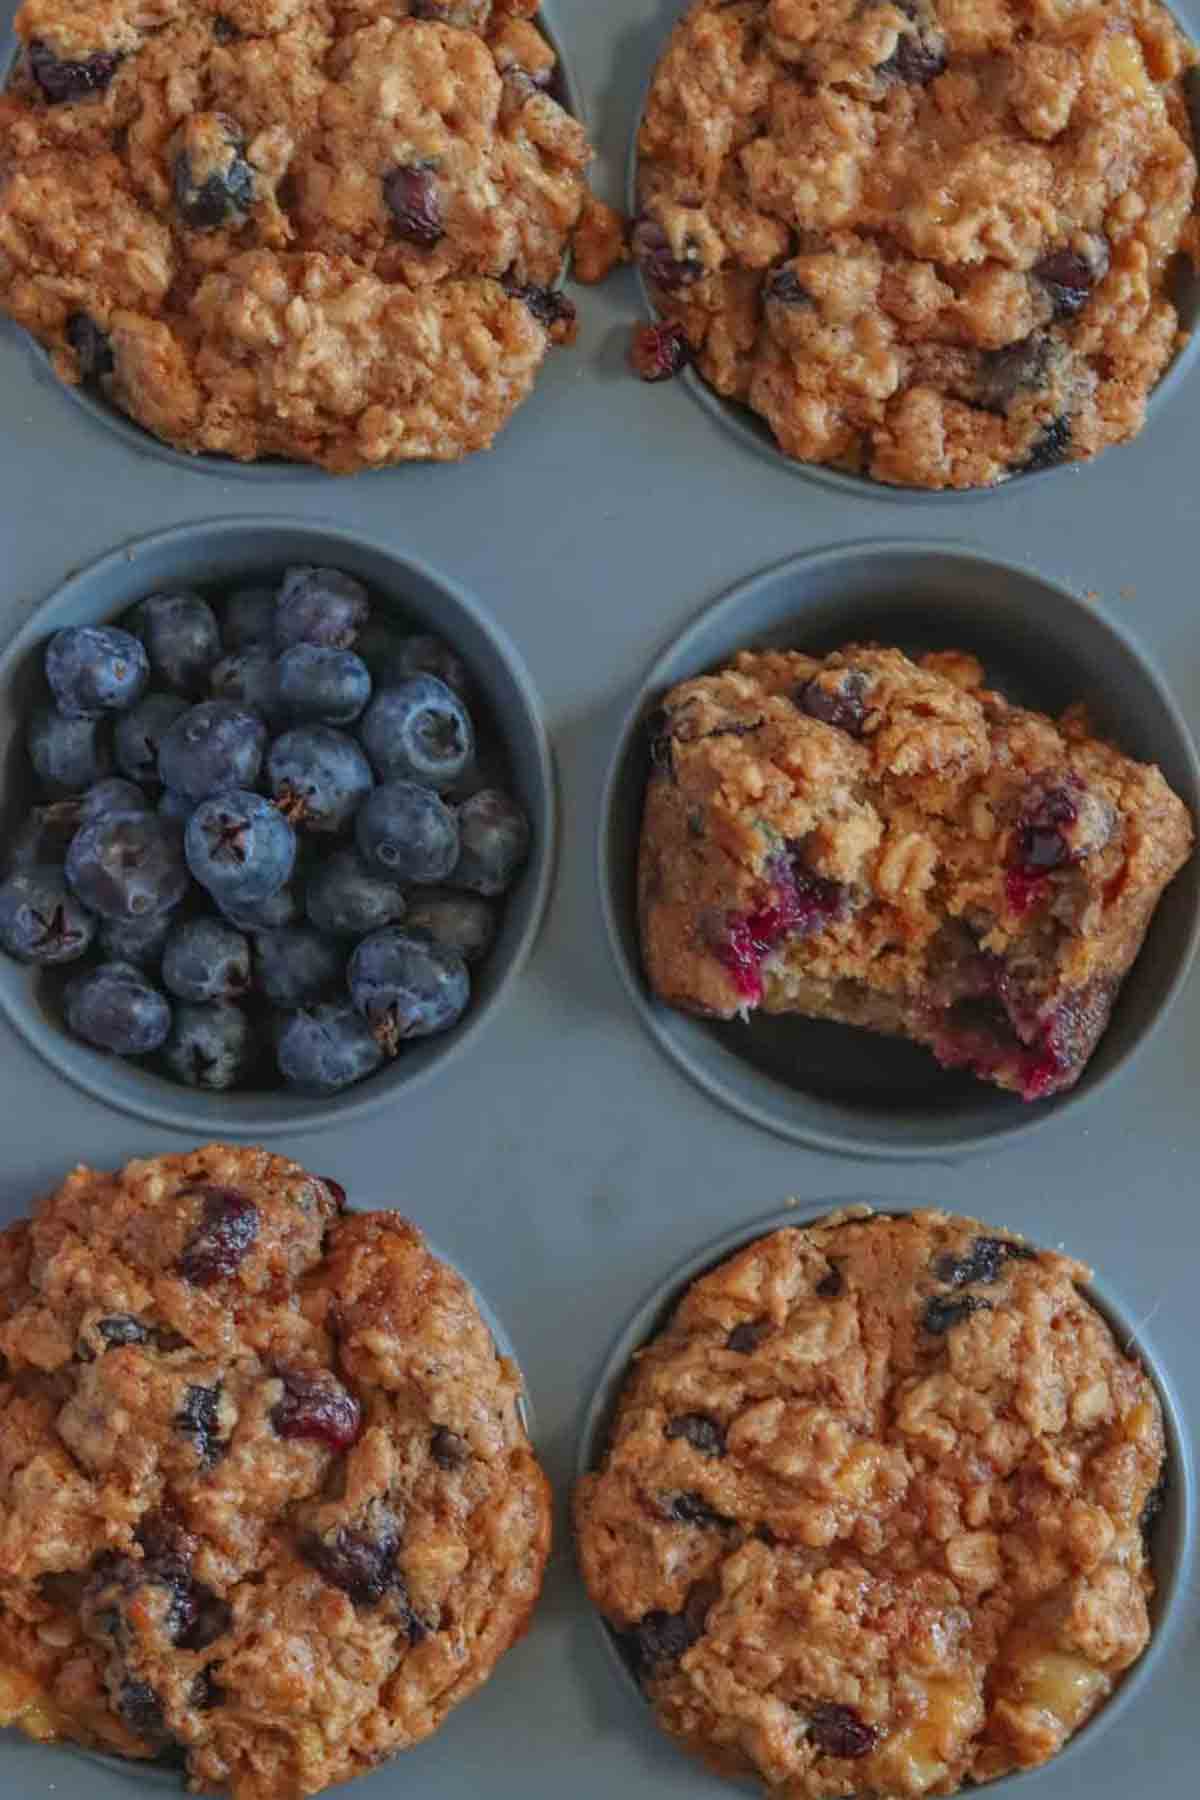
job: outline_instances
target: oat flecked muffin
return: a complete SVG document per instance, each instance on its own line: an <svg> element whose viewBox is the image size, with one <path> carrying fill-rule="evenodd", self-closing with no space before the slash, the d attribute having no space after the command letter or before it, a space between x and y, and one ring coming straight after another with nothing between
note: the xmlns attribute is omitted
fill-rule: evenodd
<svg viewBox="0 0 1200 1800"><path fill-rule="evenodd" d="M63 380L90 382L150 431L182 450L312 461L338 473L410 459L452 460L488 446L529 391L550 343L573 335L573 307L554 288L585 197L582 172L591 154L583 129L547 91L557 59L532 20L535 0L24 0L15 24L23 49L0 109L0 305L50 349Z"/></svg>
<svg viewBox="0 0 1200 1800"><path fill-rule="evenodd" d="M641 954L651 987L664 1003L724 1020L753 1011L802 1014L911 1038L939 1059L1033 1101L1074 1085L1097 1044L1162 893L1192 851L1193 821L1156 767L1137 764L1092 734L1080 707L1057 721L1020 709L986 688L976 659L950 651L911 661L898 650L851 645L821 660L791 651L740 654L724 671L676 686L651 721L651 759L639 858Z"/></svg>
<svg viewBox="0 0 1200 1800"><path fill-rule="evenodd" d="M62 1736L129 1757L182 1759L191 1786L245 1800L295 1800L368 1769L433 1732L525 1629L540 1588L550 1532L548 1490L518 1414L519 1376L499 1357L467 1287L395 1212L343 1213L341 1190L278 1155L219 1146L130 1164L113 1175L78 1167L34 1215L0 1234L0 1719L45 1740Z"/></svg>
<svg viewBox="0 0 1200 1800"><path fill-rule="evenodd" d="M675 29L657 69L640 133L640 215L633 242L660 311L683 328L706 382L761 415L786 455L916 487L965 489L1065 460L1084 459L1140 430L1146 399L1180 341L1168 274L1176 251L1196 257L1196 161L1181 79L1196 57L1158 0L697 0Z"/></svg>
<svg viewBox="0 0 1200 1800"><path fill-rule="evenodd" d="M1165 1436L1154 1388L1075 1285L1089 1274L1079 1263L938 1212L900 1218L845 1217L760 1238L692 1285L665 1328L635 1360L601 1465L576 1491L577 1546L590 1597L621 1640L661 1725L728 1775L758 1774L781 1800L941 1794L1045 1761L1100 1707L1147 1644L1152 1586L1144 1537L1161 1499Z"/></svg>

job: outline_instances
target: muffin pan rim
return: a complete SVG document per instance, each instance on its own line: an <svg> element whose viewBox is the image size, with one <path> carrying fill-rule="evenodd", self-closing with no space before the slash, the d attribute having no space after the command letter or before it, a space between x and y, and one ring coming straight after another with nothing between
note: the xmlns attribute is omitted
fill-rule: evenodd
<svg viewBox="0 0 1200 1800"><path fill-rule="evenodd" d="M57 1073L97 1100L148 1121L207 1137L255 1138L287 1132L308 1134L372 1113L420 1087L470 1048L512 996L540 935L557 876L561 815L556 766L542 701L524 659L507 633L463 585L416 556L320 517L266 514L230 514L166 528L119 545L81 567L40 600L0 649L0 694L23 682L35 651L61 623L114 619L159 579L204 584L234 578L229 555L220 565L231 573L147 576L139 586L138 564L164 558L185 567L190 548L206 559L243 539L293 539L298 548L287 555L260 553L257 566L265 570L316 555L327 545L331 557L344 554L377 596L381 590L364 565L389 567L397 590L407 577L438 591L495 662L492 677L479 683L494 705L497 671L510 686L525 740L519 747L505 739L517 789L523 786L517 766L523 752L528 755L528 791L521 791L534 827L530 858L512 891L494 953L492 980L457 1028L396 1059L360 1083L331 1096L308 1096L285 1089L210 1094L176 1085L133 1062L123 1062L75 1041L37 1001L38 973L5 957L0 963L0 1010L30 1049ZM117 607L78 609L93 588L110 584L129 588ZM406 596L403 609L433 630L440 623ZM235 567L251 576L256 567L252 546ZM468 655L467 663L478 679L479 658Z"/></svg>

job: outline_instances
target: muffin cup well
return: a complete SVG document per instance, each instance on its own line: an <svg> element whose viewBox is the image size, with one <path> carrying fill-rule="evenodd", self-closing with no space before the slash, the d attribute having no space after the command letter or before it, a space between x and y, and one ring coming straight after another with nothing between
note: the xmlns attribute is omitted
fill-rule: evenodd
<svg viewBox="0 0 1200 1800"><path fill-rule="evenodd" d="M363 1082L327 1098L304 1097L287 1091L205 1093L177 1085L149 1069L105 1055L68 1036L59 1019L44 1003L44 976L0 956L0 1010L34 1050L59 1073L102 1102L203 1138L310 1130L381 1108L427 1079L472 1042L511 990L537 938L553 881L558 831L558 804L552 758L538 697L518 651L468 592L426 564L332 525L298 524L284 518L250 516L179 527L121 547L69 579L27 622L0 658L0 744L4 758L3 806L10 822L25 800L30 778L24 754L24 722L39 687L41 655L47 638L62 626L111 620L144 595L169 586L212 586L279 574L287 564L329 564L361 578L383 610L450 641L476 679L505 746L516 792L532 824L530 861L510 893L494 950L477 972L471 1005L461 1025L444 1037L425 1039Z"/></svg>
<svg viewBox="0 0 1200 1800"><path fill-rule="evenodd" d="M988 1792L1008 1791L1015 1780L1055 1773L1093 1744L1107 1727L1128 1716L1128 1710L1168 1664L1171 1651L1188 1616L1186 1603L1192 1581L1196 1544L1197 1476L1193 1449L1172 1384L1138 1322L1106 1281L1094 1280L1080 1290L1110 1326L1118 1343L1143 1364L1161 1403L1166 1441L1166 1492L1150 1544L1156 1590L1151 1609L1152 1634L1149 1645L1110 1698L1044 1766L1023 1776L1007 1776L987 1784ZM647 1292L610 1346L583 1417L574 1465L575 1483L601 1466L608 1444L613 1421L635 1355L663 1330L687 1290L696 1280L760 1238L784 1228L813 1226L825 1222L833 1214L864 1207L879 1215L903 1216L919 1203L873 1202L869 1197L853 1196L785 1208L732 1230L685 1258ZM647 1706L634 1667L619 1636L585 1596L584 1600L621 1680L641 1708ZM749 1777L742 1783L725 1782L731 1791L761 1794L761 1787Z"/></svg>
<svg viewBox="0 0 1200 1800"><path fill-rule="evenodd" d="M821 1149L904 1159L988 1148L1072 1112L1103 1088L1143 1045L1182 987L1200 932L1200 856L1194 856L1163 895L1140 954L1121 990L1109 1027L1075 1088L1053 1099L1027 1103L963 1074L940 1071L929 1053L907 1042L797 1016L753 1014L748 1022L707 1022L670 1009L648 992L641 964L636 898L638 845L647 770L644 721L670 686L718 667L742 648L786 646L821 655L849 641L872 641L908 649L963 649L980 657L990 682L1012 700L1055 715L1077 699L1089 705L1096 731L1139 761L1154 763L1200 822L1200 763L1183 719L1167 688L1128 635L1094 606L1030 571L951 547L901 540L842 546L786 561L737 586L691 624L649 671L624 722L605 782L599 846L600 894L614 956L638 1014L661 1048L708 1093L759 1125Z"/></svg>

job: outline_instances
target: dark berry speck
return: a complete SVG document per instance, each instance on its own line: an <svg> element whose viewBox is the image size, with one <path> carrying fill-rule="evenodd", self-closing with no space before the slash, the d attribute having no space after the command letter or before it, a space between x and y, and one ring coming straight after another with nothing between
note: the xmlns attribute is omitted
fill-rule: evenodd
<svg viewBox="0 0 1200 1800"><path fill-rule="evenodd" d="M174 1419L175 1428L182 1435L190 1439L200 1461L205 1468L211 1468L221 1455L224 1447L219 1436L219 1407L222 1387L219 1382L211 1386L192 1384L186 1388L182 1404Z"/></svg>
<svg viewBox="0 0 1200 1800"><path fill-rule="evenodd" d="M1010 1240L982 1236L975 1238L967 1253L961 1257L946 1252L935 1262L935 1272L938 1280L957 1287L979 1283L990 1284L999 1280L1004 1265L1011 1260L1035 1260L1035 1253L1029 1246Z"/></svg>
<svg viewBox="0 0 1200 1800"><path fill-rule="evenodd" d="M683 326L677 321L664 321L635 329L630 348L631 365L640 378L647 383L656 383L670 379L682 372L692 359L691 347Z"/></svg>
<svg viewBox="0 0 1200 1800"><path fill-rule="evenodd" d="M726 1449L724 1430L718 1422L705 1413L695 1412L673 1417L664 1428L664 1436L669 1439L683 1439L702 1455L719 1458L723 1457Z"/></svg>
<svg viewBox="0 0 1200 1800"><path fill-rule="evenodd" d="M753 1353L765 1336L768 1328L763 1321L740 1323L731 1329L726 1339L725 1347L732 1352L745 1355Z"/></svg>
<svg viewBox="0 0 1200 1800"><path fill-rule="evenodd" d="M991 1309L991 1303L971 1295L964 1295L959 1298L936 1296L927 1301L922 1316L921 1323L924 1330L933 1335L943 1335L977 1311Z"/></svg>
<svg viewBox="0 0 1200 1800"><path fill-rule="evenodd" d="M384 200L393 218L396 235L409 243L426 249L436 245L444 235L444 223L440 193L435 172L431 164L418 162L394 167L383 179Z"/></svg>
<svg viewBox="0 0 1200 1800"><path fill-rule="evenodd" d="M435 1463L444 1471L455 1471L464 1466L469 1456L469 1450L465 1440L458 1434L445 1427L438 1427L431 1436L430 1453Z"/></svg>
<svg viewBox="0 0 1200 1800"><path fill-rule="evenodd" d="M323 1370L283 1369L278 1372L284 1388L282 1397L271 1412L271 1422L277 1434L283 1439L303 1439L321 1442L334 1451L345 1451L355 1442L361 1425L361 1408L354 1396L330 1373Z"/></svg>
<svg viewBox="0 0 1200 1800"><path fill-rule="evenodd" d="M835 1758L856 1759L870 1754L878 1742L879 1733L876 1728L866 1723L853 1708L838 1703L820 1703L808 1708L806 1731L819 1753Z"/></svg>
<svg viewBox="0 0 1200 1800"><path fill-rule="evenodd" d="M257 1239L261 1222L258 1209L248 1197L231 1188L211 1187L201 1191L201 1215L187 1240L180 1257L179 1273L194 1286L208 1287L233 1275Z"/></svg>
<svg viewBox="0 0 1200 1800"><path fill-rule="evenodd" d="M30 42L28 53L30 69L45 100L52 105L78 101L103 92L113 79L121 60L120 53L99 51L80 59L60 59L42 39Z"/></svg>
<svg viewBox="0 0 1200 1800"><path fill-rule="evenodd" d="M81 381L86 384L98 382L114 371L114 360L111 342L108 336L87 312L77 311L68 316L65 326L65 335L68 343L75 352Z"/></svg>

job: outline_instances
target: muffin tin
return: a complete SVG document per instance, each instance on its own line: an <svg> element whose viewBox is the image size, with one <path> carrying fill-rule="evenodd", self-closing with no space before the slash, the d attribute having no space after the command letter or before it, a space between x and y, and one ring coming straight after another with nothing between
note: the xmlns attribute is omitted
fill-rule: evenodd
<svg viewBox="0 0 1200 1800"><path fill-rule="evenodd" d="M913 496L835 478L797 479L793 466L749 448L694 401L684 382L644 387L625 368L630 327L645 317L635 274L625 269L598 290L578 289L580 344L548 359L535 391L491 454L452 468L410 467L343 481L277 465L257 473L162 452L133 429L113 429L66 395L19 332L0 327L0 371L8 424L0 476L6 582L0 631L8 644L73 576L104 557L112 611L141 584L139 540L179 527L197 567L268 504L280 531L332 530L426 572L430 621L448 588L515 647L532 680L531 716L553 743L563 813L557 879L531 961L457 1053L412 1089L329 1122L296 1113L272 1125L271 1144L345 1184L353 1204L400 1206L469 1277L508 1330L530 1388L534 1436L560 1498L558 1547L532 1633L442 1734L349 1790L371 1800L434 1792L442 1799L578 1800L716 1800L737 1790L678 1754L616 1671L573 1568L564 1507L585 1417L615 1335L645 1292L727 1233L745 1237L794 1196L799 1218L864 1195L882 1209L930 1203L1067 1247L1097 1269L1099 1298L1144 1347L1174 1413L1180 1478L1160 1543L1176 1570L1162 1637L1113 1707L1057 1762L1002 1789L1038 1800L1120 1800L1144 1788L1147 1745L1162 1784L1185 1791L1200 1759L1200 1601L1183 1554L1195 1533L1194 1439L1200 1428L1200 1361L1193 1321L1200 1224L1193 1193L1200 1151L1189 1051L1200 1028L1200 987L1193 981L1135 1058L1128 1053L1184 967L1195 916L1195 872L1176 884L1092 1075L1096 1091L982 1130L957 1116L940 1135L906 1105L889 1112L882 1142L854 1117L805 1124L792 1140L713 1099L644 1031L605 933L609 870L596 867L610 769L653 663L692 653L700 665L827 600L833 634L869 556L878 619L904 528L940 553L945 580L973 583L980 558L1025 619L1022 640L1001 639L1040 691L1099 700L1133 750L1178 759L1167 771L1194 804L1197 777L1186 731L1200 721L1200 627L1188 574L1200 511L1191 475L1200 449L1187 352L1152 402L1143 436L1094 463L977 495L921 496L920 521L901 528L896 509ZM107 1079L82 1089L4 1025L6 1219L81 1158L99 1166L268 1126L217 1102L203 1124L173 1092L173 1116L134 1117ZM633 133L652 62L678 10L676 0L549 0L547 14L600 154L594 185L620 203ZM0 1786L34 1800L129 1800L140 1791L179 1792L175 1775L96 1761L0 1736ZM778 588L774 616L748 597L782 564L816 552L799 587ZM1146 711L1137 695L1158 695L1156 669L1177 710ZM691 621L734 590L719 616L680 639ZM993 593L963 587L960 619ZM9 675L3 700L6 733L19 675ZM1178 13L1200 39L1200 3Z"/></svg>

